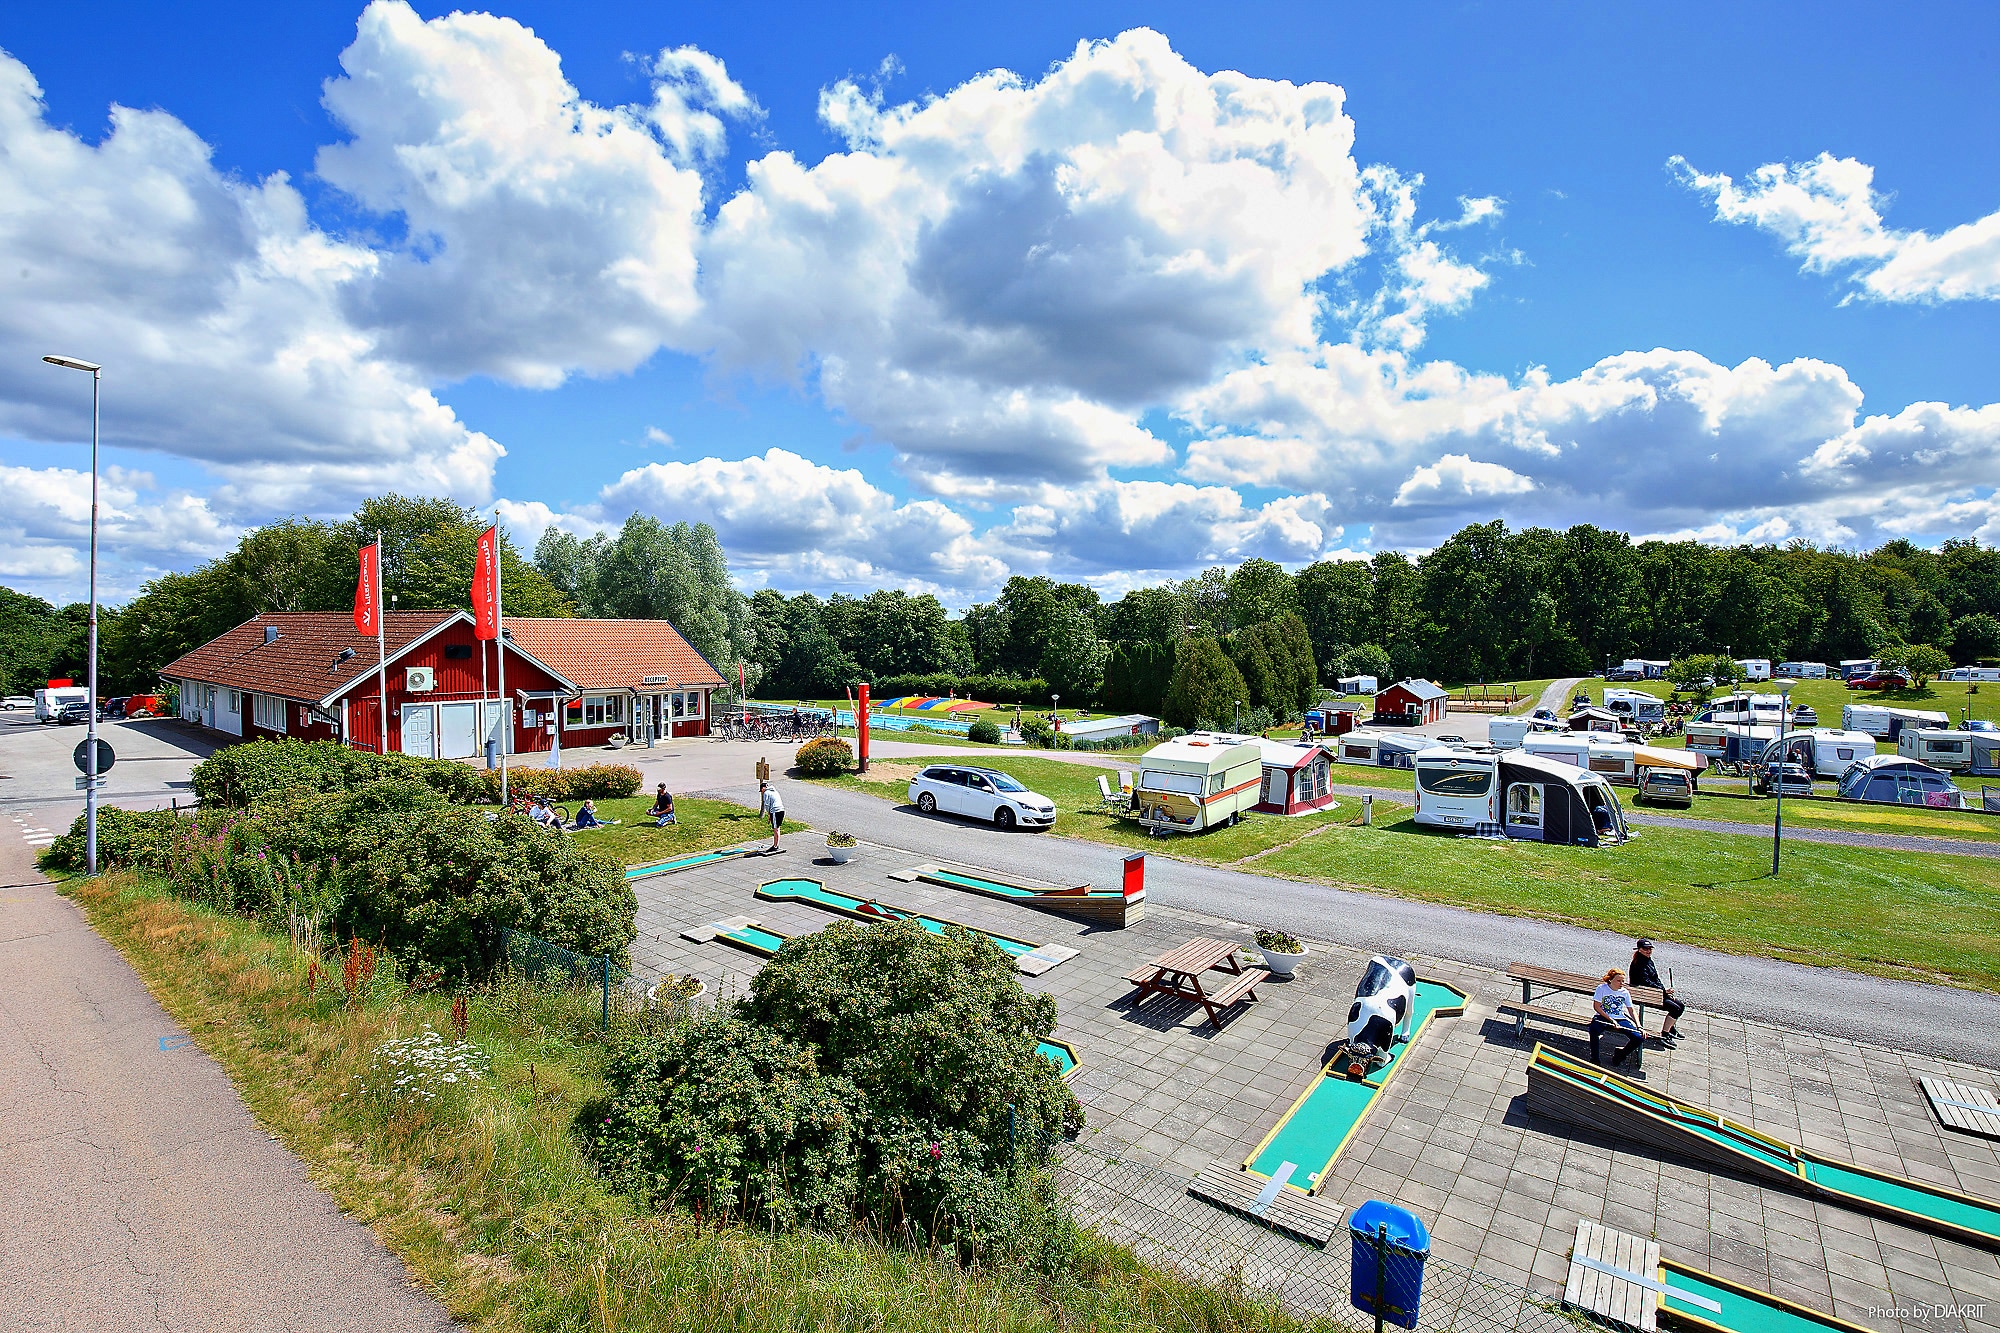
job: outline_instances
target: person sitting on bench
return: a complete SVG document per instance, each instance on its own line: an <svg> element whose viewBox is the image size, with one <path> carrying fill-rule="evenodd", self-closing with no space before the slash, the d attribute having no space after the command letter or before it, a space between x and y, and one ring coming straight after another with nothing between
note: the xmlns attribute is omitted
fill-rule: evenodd
<svg viewBox="0 0 2000 1333"><path fill-rule="evenodd" d="M1636 986L1654 988L1661 991L1667 1016L1664 1021L1660 1038L1662 1044L1671 1049L1679 1043L1676 1031L1678 1018L1685 1012L1686 1004L1677 999L1662 978L1653 959L1653 942L1645 937L1637 940L1630 968L1631 983Z"/></svg>
<svg viewBox="0 0 2000 1333"><path fill-rule="evenodd" d="M674 807L674 800L665 783L659 783L655 800L646 817L654 819L656 828L678 823Z"/></svg>
<svg viewBox="0 0 2000 1333"><path fill-rule="evenodd" d="M1643 1043L1643 1032L1633 1017L1633 998L1627 987L1623 970L1614 968L1607 971L1593 994L1593 1015L1588 1028L1592 1062L1603 1065L1600 1042L1606 1034L1615 1034L1626 1039L1623 1045L1610 1059L1610 1065L1622 1065Z"/></svg>

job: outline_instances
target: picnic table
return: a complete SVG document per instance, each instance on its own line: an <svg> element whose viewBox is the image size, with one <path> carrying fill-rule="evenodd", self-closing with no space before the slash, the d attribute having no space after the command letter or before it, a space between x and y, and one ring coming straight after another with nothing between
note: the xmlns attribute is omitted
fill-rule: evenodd
<svg viewBox="0 0 2000 1333"><path fill-rule="evenodd" d="M1265 967L1243 967L1236 958L1241 945L1233 940L1198 937L1162 954L1129 973L1123 978L1139 990L1133 1002L1135 1008L1151 995L1160 994L1191 1000L1203 1006L1211 1025L1220 1028L1219 1013L1247 999L1256 1000L1255 987L1272 975ZM1205 988L1202 975L1211 971L1223 972L1231 978L1213 993Z"/></svg>
<svg viewBox="0 0 2000 1333"><path fill-rule="evenodd" d="M1496 1006L1498 1011L1513 1015L1515 1020L1514 1035L1518 1038L1524 1034L1525 1024L1530 1017L1577 1027L1589 1027L1590 1015L1579 1015L1536 1002L1560 994L1593 995L1602 978L1519 962L1509 964L1507 976L1521 985L1522 999L1518 1002L1507 1002ZM1665 994L1657 988L1627 985L1637 1009L1637 1022L1644 1031L1648 1006L1663 1009ZM1643 1048L1633 1051L1635 1061L1643 1060Z"/></svg>

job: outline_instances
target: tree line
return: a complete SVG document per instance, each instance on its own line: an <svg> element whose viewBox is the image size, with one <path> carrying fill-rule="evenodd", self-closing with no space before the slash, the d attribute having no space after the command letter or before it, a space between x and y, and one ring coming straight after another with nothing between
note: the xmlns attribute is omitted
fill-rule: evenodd
<svg viewBox="0 0 2000 1333"><path fill-rule="evenodd" d="M762 697L838 697L859 681L1004 682L1071 702L1220 722L1224 705L1293 712L1338 676L1425 677L1450 684L1583 674L1631 656L1677 659L1698 655L1836 661L1926 644L1965 664L2000 654L2000 550L1971 539L1949 539L1932 551L1902 540L1862 553L1809 545L1713 547L1696 542L1640 541L1593 525L1512 531L1501 521L1469 526L1423 556L1387 551L1367 560L1320 561L1294 572L1261 558L1134 590L1109 601L1087 584L1016 575L992 598L954 617L936 596L885 589L859 596L736 590L713 528L635 515L616 531L583 538L551 528L528 558L502 535L503 578L510 615L670 619L726 677L742 673ZM488 520L453 501L389 496L368 500L344 521L288 519L251 531L224 557L150 581L126 607L103 612L101 674L106 694L151 688L165 663L261 611L346 611L351 605L357 549L382 533L386 598L405 609L467 606L475 539ZM11 592L0 598L0 667L10 692L30 689L51 675L83 677L85 612Z"/></svg>

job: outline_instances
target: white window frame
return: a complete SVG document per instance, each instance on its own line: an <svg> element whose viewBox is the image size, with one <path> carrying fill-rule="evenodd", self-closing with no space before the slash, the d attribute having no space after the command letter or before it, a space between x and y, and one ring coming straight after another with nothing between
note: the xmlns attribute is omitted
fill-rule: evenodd
<svg viewBox="0 0 2000 1333"><path fill-rule="evenodd" d="M231 689L226 692L226 711L240 716L242 710L241 691Z"/></svg>
<svg viewBox="0 0 2000 1333"><path fill-rule="evenodd" d="M1544 797L1543 784L1516 782L1508 784L1503 803L1503 818L1509 826L1540 828L1544 827L1543 808ZM1526 809L1516 811L1514 803L1515 792L1526 792L1529 796Z"/></svg>
<svg viewBox="0 0 2000 1333"><path fill-rule="evenodd" d="M626 696L619 694L584 695L580 729L623 725L626 718Z"/></svg>
<svg viewBox="0 0 2000 1333"><path fill-rule="evenodd" d="M258 727L283 734L287 733L287 702L282 698L261 694L252 694L252 722Z"/></svg>

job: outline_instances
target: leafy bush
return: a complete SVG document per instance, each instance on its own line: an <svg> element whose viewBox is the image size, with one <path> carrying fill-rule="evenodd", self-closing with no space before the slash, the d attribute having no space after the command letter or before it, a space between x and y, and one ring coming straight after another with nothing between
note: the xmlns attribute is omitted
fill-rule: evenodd
<svg viewBox="0 0 2000 1333"><path fill-rule="evenodd" d="M98 848L100 869L115 867L163 868L170 857L180 820L170 811L131 811L107 805L98 811ZM51 843L40 859L43 866L54 870L80 871L86 868L86 816L79 812L69 831Z"/></svg>
<svg viewBox="0 0 2000 1333"><path fill-rule="evenodd" d="M852 768L855 762L853 750L844 738L829 736L810 741L798 748L793 761L799 772L806 777L826 777L835 776Z"/></svg>
<svg viewBox="0 0 2000 1333"><path fill-rule="evenodd" d="M998 1254L1053 1270L1067 1262L1077 1239L1047 1177L1041 1144L1082 1129L1083 1111L1036 1044L1054 1029L1055 1001L1022 989L1009 959L987 938L953 926L935 937L912 920L868 926L845 923L789 942L753 979L749 997L737 1006L629 1048L612 1064L609 1102L586 1110L583 1130L610 1177L648 1199L684 1198L775 1225L866 1217L885 1230L951 1246L963 1254Z"/></svg>
<svg viewBox="0 0 2000 1333"><path fill-rule="evenodd" d="M607 1072L613 1098L584 1108L579 1124L590 1152L613 1184L652 1204L682 1202L707 1213L728 1216L739 1212L771 1225L831 1224L852 1218L858 1186L860 1094L847 1080L821 1075L813 1053L767 1028L718 1009L669 1031L633 1042L616 1053Z"/></svg>
<svg viewBox="0 0 2000 1333"><path fill-rule="evenodd" d="M1304 951L1302 943L1294 936L1274 929L1263 928L1256 931L1254 936L1255 942L1259 948L1282 954L1298 954Z"/></svg>
<svg viewBox="0 0 2000 1333"><path fill-rule="evenodd" d="M1020 727L1021 735L1027 744L1041 748L1048 748L1053 744L1055 733L1053 726L1047 718L1037 714L1030 714L1023 716Z"/></svg>
<svg viewBox="0 0 2000 1333"><path fill-rule="evenodd" d="M984 744L998 744L1001 740L1001 728L989 718L981 717L970 724L967 737L974 742Z"/></svg>
<svg viewBox="0 0 2000 1333"><path fill-rule="evenodd" d="M543 797L557 801L620 799L630 797L638 791L643 779L639 770L631 765L598 763L568 769L510 768L508 785L511 796ZM499 800L500 774L496 769L482 773L485 799L494 803Z"/></svg>
<svg viewBox="0 0 2000 1333"><path fill-rule="evenodd" d="M295 787L320 791L344 791L390 776L420 781L456 803L469 804L481 798L483 773L459 762L398 755L384 756L331 741L309 742L287 739L255 741L223 748L195 767L192 778L194 792L204 806L246 807L256 801Z"/></svg>

